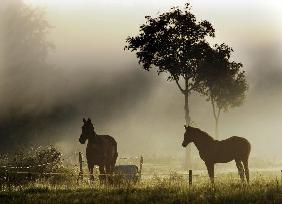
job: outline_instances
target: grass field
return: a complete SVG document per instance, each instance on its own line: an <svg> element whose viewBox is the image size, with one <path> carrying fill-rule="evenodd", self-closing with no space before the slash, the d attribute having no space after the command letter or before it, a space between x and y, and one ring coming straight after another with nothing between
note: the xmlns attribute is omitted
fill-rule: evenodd
<svg viewBox="0 0 282 204"><path fill-rule="evenodd" d="M37 182L15 187L15 186L2 185L0 193L0 203L90 203L154 203L242 203L282 203L282 186L279 177L272 175L264 176L256 175L249 185L240 183L235 174L230 174L218 175L215 185L211 185L207 178L200 179L196 179L192 186L188 186L187 178L176 174L172 174L164 179L156 176L150 179L146 179L135 185L125 184L118 186L109 186L101 185L97 182L90 184L86 182L79 185L72 183L68 183L57 185L52 185L45 182Z"/></svg>

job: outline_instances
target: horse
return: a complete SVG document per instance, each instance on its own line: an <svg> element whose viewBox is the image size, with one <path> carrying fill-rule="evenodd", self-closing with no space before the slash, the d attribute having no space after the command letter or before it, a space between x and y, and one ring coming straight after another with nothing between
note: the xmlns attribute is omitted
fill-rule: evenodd
<svg viewBox="0 0 282 204"><path fill-rule="evenodd" d="M83 117L83 120L82 133L79 139L80 144L85 144L85 143L88 138L88 141L86 149L86 155L88 167L90 175L90 180L92 181L94 180L93 171L94 165L95 165L99 166L99 170L100 174L99 178L101 182L105 181L106 177L107 179L108 177L104 175L111 175L114 171L116 161L118 156L117 147L117 143L114 138L108 135L99 135L94 131L94 127L91 121L92 120L88 118L87 122Z"/></svg>
<svg viewBox="0 0 282 204"><path fill-rule="evenodd" d="M236 165L242 182L244 182L244 172L246 177L247 182L249 183L249 175L248 160L250 153L251 149L251 145L247 139L241 137L235 136L230 137L224 140L219 141L214 139L208 134L200 129L189 126L185 126L184 141L183 139L182 146L185 147L190 143L193 142L197 148L199 152L200 158L204 161L208 171L209 177L212 183L214 183L214 167L215 163L226 163L235 160Z"/></svg>

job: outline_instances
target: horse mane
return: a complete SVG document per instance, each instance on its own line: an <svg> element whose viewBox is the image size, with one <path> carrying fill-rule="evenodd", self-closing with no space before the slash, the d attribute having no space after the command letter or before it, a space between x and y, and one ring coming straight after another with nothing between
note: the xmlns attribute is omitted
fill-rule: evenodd
<svg viewBox="0 0 282 204"><path fill-rule="evenodd" d="M214 141L214 138L207 133L208 132L202 131L202 130L198 128L193 128L196 130L197 130L202 137L205 138L210 141Z"/></svg>
<svg viewBox="0 0 282 204"><path fill-rule="evenodd" d="M93 127L93 130L91 134L90 136L89 134L89 139L92 143L95 142L93 143L97 142L97 138L98 140L97 136L99 136L95 131ZM93 126L93 125L92 124L92 126Z"/></svg>

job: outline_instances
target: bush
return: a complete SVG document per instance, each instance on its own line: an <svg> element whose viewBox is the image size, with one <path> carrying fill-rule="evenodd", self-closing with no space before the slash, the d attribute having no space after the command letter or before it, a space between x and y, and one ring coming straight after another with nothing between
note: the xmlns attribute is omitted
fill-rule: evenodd
<svg viewBox="0 0 282 204"><path fill-rule="evenodd" d="M11 184L20 184L32 181L39 180L46 180L51 182L51 183L60 181L69 178L72 172L64 167L62 163L62 154L53 146L47 146L43 147L41 146L36 148L32 147L28 149L22 149L18 151L14 154L7 157L7 156L0 159L0 163L2 167L0 170L1 180L2 184L4 182Z"/></svg>

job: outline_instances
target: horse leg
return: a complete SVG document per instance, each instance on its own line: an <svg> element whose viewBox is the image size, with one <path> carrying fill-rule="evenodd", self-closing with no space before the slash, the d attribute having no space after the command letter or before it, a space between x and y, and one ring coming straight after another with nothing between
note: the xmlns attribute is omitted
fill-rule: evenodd
<svg viewBox="0 0 282 204"><path fill-rule="evenodd" d="M89 163L88 162L88 166L90 177L90 181L94 181L93 171L94 165L95 164Z"/></svg>
<svg viewBox="0 0 282 204"><path fill-rule="evenodd" d="M114 173L115 169L116 160L116 156L115 159L114 157L110 163L110 169L111 173Z"/></svg>
<svg viewBox="0 0 282 204"><path fill-rule="evenodd" d="M111 181L113 185L116 179L116 175L113 174L115 174L115 170L116 158L115 158L110 162L109 166L110 165L111 180Z"/></svg>
<svg viewBox="0 0 282 204"><path fill-rule="evenodd" d="M244 182L244 169L242 164L240 160L235 160L238 171L239 174L242 182Z"/></svg>
<svg viewBox="0 0 282 204"><path fill-rule="evenodd" d="M246 179L249 184L249 172L248 163L248 159L244 160L242 162L244 166Z"/></svg>
<svg viewBox="0 0 282 204"><path fill-rule="evenodd" d="M112 183L112 171L110 163L107 163L106 166L106 172L107 176L106 174L107 181L108 183Z"/></svg>
<svg viewBox="0 0 282 204"><path fill-rule="evenodd" d="M105 170L104 165L99 165L99 170L100 174L99 177L100 183L103 183L105 179Z"/></svg>
<svg viewBox="0 0 282 204"><path fill-rule="evenodd" d="M208 171L209 177L211 181L211 183L214 183L214 163L206 163L206 166Z"/></svg>

